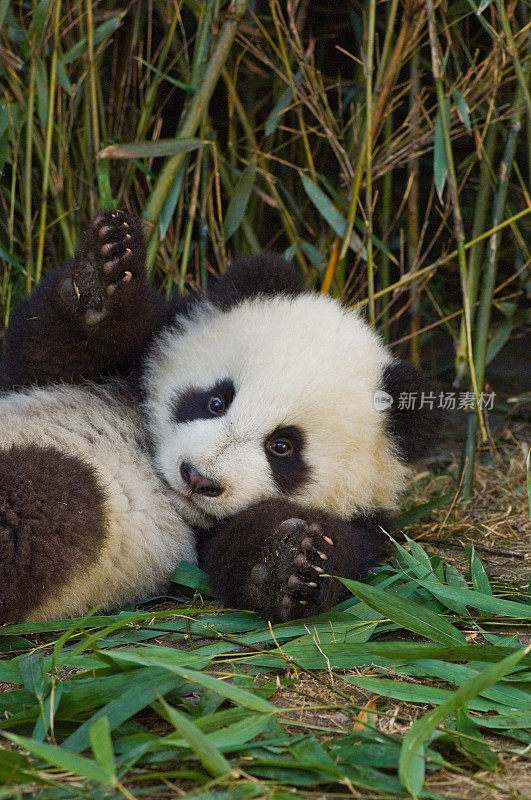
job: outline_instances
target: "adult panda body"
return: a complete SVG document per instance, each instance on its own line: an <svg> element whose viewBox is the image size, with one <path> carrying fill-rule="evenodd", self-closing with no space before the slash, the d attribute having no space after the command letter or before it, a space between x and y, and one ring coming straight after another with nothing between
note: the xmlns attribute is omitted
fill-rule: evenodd
<svg viewBox="0 0 531 800"><path fill-rule="evenodd" d="M1 374L0 425L0 623L79 615L99 603L107 610L162 590L179 560L198 558L227 604L255 609L271 619L287 619L325 610L342 597L341 584L323 573L362 578L385 550L384 527L407 475L407 464L424 455L432 443L438 421L435 412L398 410L399 393L422 391L422 379L412 367L394 359L362 319L327 297L301 292L299 275L277 255L257 256L232 265L206 297L178 298L167 306L146 280L141 223L122 212L100 212L71 263L49 275L15 314L7 335ZM375 407L374 392L386 390L396 401L386 412Z"/></svg>

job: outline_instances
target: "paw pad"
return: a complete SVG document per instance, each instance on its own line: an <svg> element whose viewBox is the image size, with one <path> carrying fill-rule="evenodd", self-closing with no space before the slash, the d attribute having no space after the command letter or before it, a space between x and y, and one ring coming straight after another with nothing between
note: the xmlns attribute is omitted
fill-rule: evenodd
<svg viewBox="0 0 531 800"><path fill-rule="evenodd" d="M276 602L277 617L286 620L319 612L327 584L327 578L323 577L332 555L333 540L322 532L321 526L316 523L311 523L299 518L289 518L277 526L277 535L270 556L266 557L265 561L254 565L250 574L250 578L256 589L278 598Z"/></svg>

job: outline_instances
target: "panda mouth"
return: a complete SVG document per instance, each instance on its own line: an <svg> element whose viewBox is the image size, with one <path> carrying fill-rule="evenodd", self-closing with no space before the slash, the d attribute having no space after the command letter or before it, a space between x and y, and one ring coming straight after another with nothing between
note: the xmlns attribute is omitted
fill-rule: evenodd
<svg viewBox="0 0 531 800"><path fill-rule="evenodd" d="M187 509L189 509L194 512L194 516L199 515L207 522L211 524L217 522L218 518L214 515L206 511L190 496L186 495L172 487L174 493L177 497L180 503Z"/></svg>

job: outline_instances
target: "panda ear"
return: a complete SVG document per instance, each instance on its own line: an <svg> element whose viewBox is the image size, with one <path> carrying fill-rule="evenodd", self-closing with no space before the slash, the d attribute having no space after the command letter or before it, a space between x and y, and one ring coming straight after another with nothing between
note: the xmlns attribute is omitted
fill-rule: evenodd
<svg viewBox="0 0 531 800"><path fill-rule="evenodd" d="M386 367L384 373L383 389L394 400L387 409L388 421L388 430L397 447L399 457L404 462L410 464L427 457L433 450L438 440L443 419L439 404L438 394L430 384L423 377L413 364L398 359Z"/></svg>
<svg viewBox="0 0 531 800"><path fill-rule="evenodd" d="M303 282L301 273L280 255L273 253L265 253L244 258L233 263L221 277L217 279L208 293L209 300L215 305L226 310L246 299L259 295L272 296L280 294L296 295L302 292Z"/></svg>

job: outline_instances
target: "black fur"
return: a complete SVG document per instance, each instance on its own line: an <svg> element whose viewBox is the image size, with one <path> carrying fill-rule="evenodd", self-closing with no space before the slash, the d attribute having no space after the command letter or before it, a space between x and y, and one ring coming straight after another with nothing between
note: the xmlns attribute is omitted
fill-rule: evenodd
<svg viewBox="0 0 531 800"><path fill-rule="evenodd" d="M259 295L272 296L281 294L294 295L302 292L303 282L301 273L280 255L273 253L266 253L242 259L231 265L225 274L218 279L210 290L208 295L211 302L222 309L226 310L246 299Z"/></svg>
<svg viewBox="0 0 531 800"><path fill-rule="evenodd" d="M380 562L387 548L387 539L380 526L386 529L389 520L385 512L376 511L369 516L361 516L349 523L320 510L304 508L288 501L268 500L247 509L214 530L201 535L199 546L200 564L209 574L215 589L226 604L237 607L253 609L274 622L322 613L349 595L341 583L333 578L320 577L325 573L360 580L365 578L371 567Z"/></svg>
<svg viewBox="0 0 531 800"><path fill-rule="evenodd" d="M105 540L104 495L92 468L75 457L67 456L54 449L32 446L25 448L14 447L8 450L0 450L0 624L18 622L51 593L58 593L74 572L86 570L96 559Z"/></svg>
<svg viewBox="0 0 531 800"><path fill-rule="evenodd" d="M235 392L235 387L232 380L227 379L217 383L208 389L190 389L177 397L173 403L171 415L174 422L181 423L198 419L207 419L224 414L230 406L234 398ZM219 397L224 401L224 408L222 414L213 414L208 408L208 403L211 398L216 396Z"/></svg>
<svg viewBox="0 0 531 800"><path fill-rule="evenodd" d="M278 428L268 436L264 446L270 469L275 483L284 494L288 495L296 491L309 479L310 471L308 466L303 457L304 443L304 436L301 430L296 426L288 426L283 428ZM293 452L288 456L280 457L270 452L267 447L267 441L274 441L280 439L285 439L290 441L293 447Z"/></svg>
<svg viewBox="0 0 531 800"><path fill-rule="evenodd" d="M393 403L387 413L389 434L396 442L399 456L405 463L410 464L426 457L433 449L439 437L443 414L439 408L437 395L433 388L410 362L398 361L385 368L383 389L393 397Z"/></svg>

